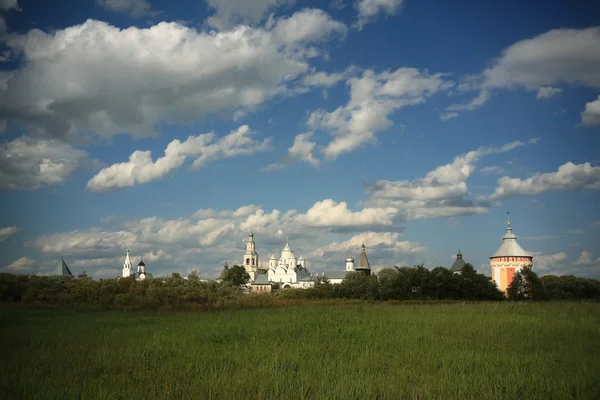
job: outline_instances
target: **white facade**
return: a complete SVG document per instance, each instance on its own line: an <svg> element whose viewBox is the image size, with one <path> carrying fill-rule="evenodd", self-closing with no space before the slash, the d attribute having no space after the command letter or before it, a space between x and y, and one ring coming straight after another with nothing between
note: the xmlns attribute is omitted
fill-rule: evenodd
<svg viewBox="0 0 600 400"><path fill-rule="evenodd" d="M279 283L282 288L306 288L313 287L316 277L311 275L306 266L306 259L301 256L297 259L286 238L286 244L282 251L279 260L274 253L271 256L268 263L268 267L266 275L268 281L272 283ZM256 251L256 244L252 233L250 233L243 260L244 266L249 275L252 282L256 280L258 273L259 262L258 255Z"/></svg>
<svg viewBox="0 0 600 400"><path fill-rule="evenodd" d="M145 269L145 264L143 261L143 257L141 257L140 261L137 267L137 274L133 267L130 258L130 252L131 251L127 250L125 261L123 266L122 275L125 278L133 276L138 280L145 280L148 276L148 275Z"/></svg>
<svg viewBox="0 0 600 400"><path fill-rule="evenodd" d="M246 243L246 251L243 257L242 264L250 276L250 280L253 281L255 280L258 272L259 261L259 257L257 252L254 240L254 236L252 232L250 232L248 239Z"/></svg>
<svg viewBox="0 0 600 400"><path fill-rule="evenodd" d="M306 267L306 261L304 257L296 258L292 249L289 245L287 238L286 240L286 244L282 251L281 256L278 261L274 253L272 254L269 260L269 268L267 272L268 280L274 283L278 283L283 287L304 288L314 286L314 282L308 278L311 276Z"/></svg>
<svg viewBox="0 0 600 400"><path fill-rule="evenodd" d="M130 259L130 252L131 251L127 250L126 257L123 267L122 273L122 277L129 277L131 276L133 271L132 269L132 265Z"/></svg>

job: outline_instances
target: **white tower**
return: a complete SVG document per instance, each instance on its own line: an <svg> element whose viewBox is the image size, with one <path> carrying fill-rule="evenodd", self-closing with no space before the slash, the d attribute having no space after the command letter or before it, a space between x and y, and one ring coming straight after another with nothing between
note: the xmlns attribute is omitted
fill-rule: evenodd
<svg viewBox="0 0 600 400"><path fill-rule="evenodd" d="M250 276L250 280L254 281L257 275L258 268L259 262L259 257L255 247L254 236L252 232L250 232L246 245L246 251L243 258L242 264Z"/></svg>
<svg viewBox="0 0 600 400"><path fill-rule="evenodd" d="M124 264L122 272L122 276L125 277L130 277L132 274L132 265L130 259L130 252L131 251L127 250L126 258Z"/></svg>
<svg viewBox="0 0 600 400"><path fill-rule="evenodd" d="M146 278L145 269L145 264L143 261L143 255L142 255L138 264L138 271L137 269L138 275L140 280L144 280Z"/></svg>
<svg viewBox="0 0 600 400"><path fill-rule="evenodd" d="M346 271L354 271L354 259L350 254L350 249L349 252L347 259L346 257Z"/></svg>

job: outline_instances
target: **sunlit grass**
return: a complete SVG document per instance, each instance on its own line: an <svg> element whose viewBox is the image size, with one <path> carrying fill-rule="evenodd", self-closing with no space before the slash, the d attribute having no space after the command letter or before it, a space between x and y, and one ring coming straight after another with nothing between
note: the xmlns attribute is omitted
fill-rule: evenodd
<svg viewBox="0 0 600 400"><path fill-rule="evenodd" d="M0 310L1 391L3 398L34 399L82 398L124 398L239 399L262 398L285 399L413 399L493 399L504 398L541 399L600 398L600 305L589 303L484 303L438 304L431 305L341 302L336 305L308 304L300 306L195 313L99 312L81 312L60 310Z"/></svg>

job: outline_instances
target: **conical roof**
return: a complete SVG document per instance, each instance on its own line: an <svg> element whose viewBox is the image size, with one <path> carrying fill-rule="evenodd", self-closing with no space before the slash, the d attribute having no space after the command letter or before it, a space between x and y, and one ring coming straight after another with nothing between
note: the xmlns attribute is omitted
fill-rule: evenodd
<svg viewBox="0 0 600 400"><path fill-rule="evenodd" d="M370 266L366 253L366 249L364 243L361 246L361 250L359 260L357 265L356 270L363 270L367 269L370 270Z"/></svg>
<svg viewBox="0 0 600 400"><path fill-rule="evenodd" d="M518 244L516 235L513 233L511 225L510 220L508 220L507 227L505 234L503 238L503 243L491 258L498 257L533 257Z"/></svg>
<svg viewBox="0 0 600 400"><path fill-rule="evenodd" d="M463 259L462 254L459 249L457 256L457 257L450 269L450 271L455 272L460 272L466 263L465 262Z"/></svg>
<svg viewBox="0 0 600 400"><path fill-rule="evenodd" d="M217 279L223 280L226 276L228 271L228 266L227 262L226 262L221 273Z"/></svg>
<svg viewBox="0 0 600 400"><path fill-rule="evenodd" d="M143 256L142 254L139 264L138 262L138 266L145 266L145 263L143 261Z"/></svg>
<svg viewBox="0 0 600 400"><path fill-rule="evenodd" d="M63 276L73 276L73 275L67 265L64 261L65 260L61 258L61 262L58 262L57 266L54 272L54 275Z"/></svg>

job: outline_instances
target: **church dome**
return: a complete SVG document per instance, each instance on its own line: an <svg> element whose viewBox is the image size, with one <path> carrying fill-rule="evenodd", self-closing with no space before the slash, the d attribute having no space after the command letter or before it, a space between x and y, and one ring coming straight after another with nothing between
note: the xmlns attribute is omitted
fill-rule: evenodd
<svg viewBox="0 0 600 400"><path fill-rule="evenodd" d="M273 252L270 257L270 260L275 260L277 259L275 254Z"/></svg>
<svg viewBox="0 0 600 400"><path fill-rule="evenodd" d="M354 258L353 257L349 255L346 259L346 262L354 262Z"/></svg>
<svg viewBox="0 0 600 400"><path fill-rule="evenodd" d="M138 266L145 266L145 263L143 261L143 257L142 255L140 262L139 261Z"/></svg>
<svg viewBox="0 0 600 400"><path fill-rule="evenodd" d="M491 258L500 257L533 257L518 244L516 235L513 233L510 221L508 221L506 232L503 238L503 243Z"/></svg>
<svg viewBox="0 0 600 400"><path fill-rule="evenodd" d="M305 261L305 258L301 255L299 259L297 260L300 261Z"/></svg>

